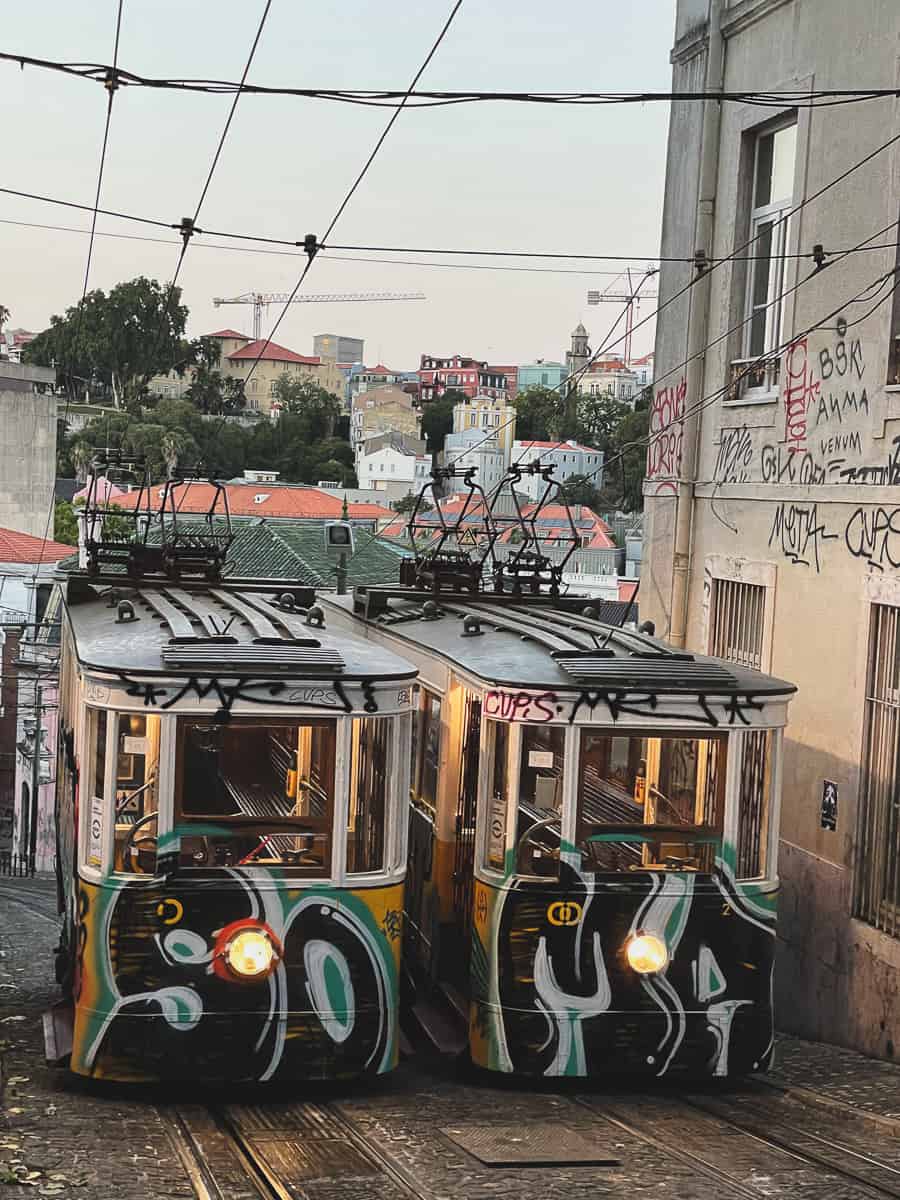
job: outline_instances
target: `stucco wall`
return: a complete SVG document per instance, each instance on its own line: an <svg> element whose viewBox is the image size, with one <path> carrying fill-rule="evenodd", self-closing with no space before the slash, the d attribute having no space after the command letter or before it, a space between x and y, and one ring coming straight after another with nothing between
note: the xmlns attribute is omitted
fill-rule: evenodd
<svg viewBox="0 0 900 1200"><path fill-rule="evenodd" d="M895 246L840 257L837 252L875 234L876 244L897 241L900 154L891 147L803 208L791 221L788 252L807 256L818 241L831 253L832 265L813 276L810 258L790 260L785 273L785 335L795 341L782 359L777 393L764 403L736 402L724 395L732 360L743 356L742 331L747 263L735 260L712 271L705 359L696 395L687 391L687 297L660 315L651 432L663 431L648 457L646 541L640 608L664 632L669 629L678 481L691 471L680 455L685 418L701 403L690 569L687 647L706 650L711 575L767 580L771 671L798 684L786 741L780 860L782 895L778 988L782 1026L892 1057L900 1039L900 942L853 918L869 617L873 599L900 604L900 390L886 387L893 279L875 284L896 266ZM868 86L895 87L900 76L900 9L895 0L870 0L852 7L835 0L734 0L725 7L725 89L843 88L862 62ZM898 103L891 97L871 104L798 110L793 202L812 195L900 131ZM751 132L785 111L731 103L723 107L712 254L720 258L739 251L748 234ZM692 254L701 106L675 105L671 128L662 254ZM675 54L675 88L702 87L696 44L687 39ZM838 784L837 829L821 827L823 781ZM663 300L690 278L679 265L663 264L660 291ZM679 3L679 30L689 25L696 5Z"/></svg>
<svg viewBox="0 0 900 1200"><path fill-rule="evenodd" d="M54 488L56 448L56 416L57 402L54 396L22 391L4 390L0 379L0 526L39 537L44 537Z"/></svg>

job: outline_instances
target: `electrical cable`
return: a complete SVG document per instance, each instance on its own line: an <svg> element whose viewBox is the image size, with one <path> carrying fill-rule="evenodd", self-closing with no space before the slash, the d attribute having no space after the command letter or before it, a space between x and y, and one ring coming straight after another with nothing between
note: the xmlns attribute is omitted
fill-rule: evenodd
<svg viewBox="0 0 900 1200"><path fill-rule="evenodd" d="M534 251L433 247L411 247L329 244L324 239L316 245L316 253L328 254L333 250L365 253L545 259L590 262L619 262L639 269L637 262L697 264L697 255L619 254L593 254L547 251ZM256 234L199 228L193 221L189 236L202 235L240 241L251 241L270 246L301 248L305 243L296 239L278 238ZM721 258L706 258L702 266L710 269L725 262L738 261L772 261L784 259L807 259L813 256L808 251L775 254L741 255L738 251ZM170 222L115 210L98 209L98 214L164 229L184 231L184 221ZM93 206L46 195L1 187L0 193L93 213ZM871 158L893 144L896 138L873 151ZM873 250L897 247L895 242L869 247ZM826 256L844 253L843 249L824 249ZM824 190L843 180L840 178L825 186ZM868 157L853 167L851 171L868 161ZM8 221L4 223L27 225L31 223ZM810 197L806 202L816 199L820 192ZM745 243L745 248L759 237ZM127 235L101 234L122 237ZM294 253L295 258L306 256ZM396 261L376 259L371 261Z"/></svg>
<svg viewBox="0 0 900 1200"><path fill-rule="evenodd" d="M564 92L514 91L398 91L378 89L337 89L276 87L219 80L143 76L123 69L120 73L122 85L211 94L238 93L328 100L370 106L404 108L430 107L475 102L507 102L578 105L637 104L660 102L737 102L769 107L820 107L900 96L898 88L781 90L705 91L677 92L653 91L611 92L569 91ZM103 82L109 69L102 64L71 63L9 52L0 53L0 61L61 73L93 82Z"/></svg>
<svg viewBox="0 0 900 1200"><path fill-rule="evenodd" d="M441 44L462 4L462 0L455 0L452 9L435 41L415 75L403 100L397 107L388 121L365 162L338 207L327 228L322 243L326 242L366 175L404 107L405 101L427 68ZM252 377L272 339L280 326L311 268L319 246L318 240L313 237L311 242L307 236L308 260L281 311L252 364L244 381L244 386Z"/></svg>
<svg viewBox="0 0 900 1200"><path fill-rule="evenodd" d="M64 375L66 382L66 403L62 420L66 423L73 393L71 375L72 361L80 333L88 288L98 212L107 152L114 96L117 89L117 65L122 21L123 0L117 0L113 65L106 74L107 105L98 167L89 241L84 274L82 297L78 307L74 332L70 341L67 365ZM54 477L42 543L33 575L33 582L36 582L49 536L51 524L55 510L55 481Z"/></svg>

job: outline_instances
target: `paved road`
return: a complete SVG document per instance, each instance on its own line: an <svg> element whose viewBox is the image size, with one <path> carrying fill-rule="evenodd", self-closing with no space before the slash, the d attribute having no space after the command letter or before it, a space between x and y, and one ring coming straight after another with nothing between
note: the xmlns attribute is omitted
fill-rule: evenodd
<svg viewBox="0 0 900 1200"><path fill-rule="evenodd" d="M526 1090L504 1080L470 1080L422 1059L407 1060L393 1077L370 1084L291 1095L266 1093L205 1094L185 1088L165 1092L88 1085L43 1062L40 1014L56 998L49 958L56 935L52 889L46 882L0 879L0 1045L6 1083L0 1123L0 1182L33 1187L35 1195L124 1200L196 1196L203 1200L433 1200L465 1196L467 1200L584 1200L615 1196L718 1200L723 1197L859 1200L900 1195L900 1069L847 1052L787 1039L781 1045L781 1068L767 1081L692 1092L667 1088L652 1092L548 1088ZM529 1165L511 1165L509 1159L526 1155Z"/></svg>

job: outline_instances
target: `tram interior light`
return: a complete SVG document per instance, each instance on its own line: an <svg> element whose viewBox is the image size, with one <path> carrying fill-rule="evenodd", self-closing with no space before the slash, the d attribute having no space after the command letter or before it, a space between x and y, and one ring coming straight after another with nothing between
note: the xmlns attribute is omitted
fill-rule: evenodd
<svg viewBox="0 0 900 1200"><path fill-rule="evenodd" d="M276 959L276 949L266 932L260 929L245 928L236 933L229 941L225 950L225 957L229 968L239 976L249 979L263 977L271 971Z"/></svg>
<svg viewBox="0 0 900 1200"><path fill-rule="evenodd" d="M626 946L626 957L631 968L640 974L650 974L660 972L668 965L669 957L667 947L661 939L651 934L639 934L631 939Z"/></svg>

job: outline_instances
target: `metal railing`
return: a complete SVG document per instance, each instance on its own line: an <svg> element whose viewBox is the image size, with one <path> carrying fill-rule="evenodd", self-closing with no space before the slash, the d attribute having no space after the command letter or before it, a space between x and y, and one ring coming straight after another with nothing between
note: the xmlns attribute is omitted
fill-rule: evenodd
<svg viewBox="0 0 900 1200"><path fill-rule="evenodd" d="M35 873L35 862L33 857L16 855L9 851L0 851L0 876L11 877L33 877Z"/></svg>

